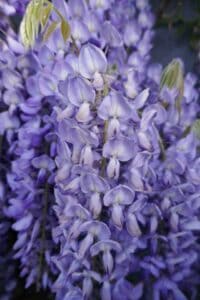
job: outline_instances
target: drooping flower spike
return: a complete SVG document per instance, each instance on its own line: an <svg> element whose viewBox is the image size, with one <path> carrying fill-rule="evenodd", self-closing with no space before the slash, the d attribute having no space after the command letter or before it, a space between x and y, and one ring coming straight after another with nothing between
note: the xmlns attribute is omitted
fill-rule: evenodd
<svg viewBox="0 0 200 300"><path fill-rule="evenodd" d="M189 300L188 295L195 299L199 279L198 274L199 247L196 236L199 229L198 146L199 148L197 114L199 110L198 95L194 87L196 78L188 74L184 81L184 91L179 92L183 82L182 66L178 79L172 76L169 66L161 77L161 66L147 66L151 45L153 18L147 0L121 1L56 1L51 4L45 4L46 18L45 45L38 39L34 47L35 39L38 35L37 23L33 31L27 31L26 42L32 45L32 51L26 52L15 36L10 36L1 56L1 92L2 96L0 132L8 142L11 161L4 184L9 184L8 205L3 211L3 218L10 218L17 237L14 247L14 256L20 263L20 273L26 280L26 287L36 284L38 288L51 288L57 300L88 299L142 299L148 297L155 299L168 298ZM30 19L26 15L21 28L27 29L34 18L34 13ZM177 97L182 98L177 108ZM37 8L30 5L28 11ZM48 10L54 4L54 11ZM178 59L178 67L183 64ZM162 80L167 74L167 82ZM58 279L52 284L56 275Z"/></svg>

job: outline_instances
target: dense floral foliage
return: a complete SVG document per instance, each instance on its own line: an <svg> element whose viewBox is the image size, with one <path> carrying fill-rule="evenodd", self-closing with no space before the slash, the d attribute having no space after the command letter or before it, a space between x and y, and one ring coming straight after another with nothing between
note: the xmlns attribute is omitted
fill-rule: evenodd
<svg viewBox="0 0 200 300"><path fill-rule="evenodd" d="M195 87L197 78L192 74L187 74L183 80L184 90L182 94L178 85L160 84L162 76L162 65L150 65L150 52L152 44L154 18L147 0L71 0L67 1L53 0L55 7L67 21L71 29L70 37L65 43L55 13L50 16L48 26L55 24L55 29L44 44L39 35L32 50L25 49L17 35L9 30L8 15L25 12L20 1L10 1L4 9L3 25L7 33L7 39L2 43L0 55L0 132L2 143L2 177L0 183L0 216L1 220L0 233L4 245L0 253L0 264L8 266L6 274L0 275L4 289L1 299L11 299L16 283L18 269L21 277L25 278L25 288L35 285L37 289L49 289L57 300L77 300L94 299L109 300L166 299L183 300L198 299L197 290L199 283L199 250L198 233L200 229L199 210L200 174L199 143L199 112L198 93ZM183 72L183 63L176 59L179 70ZM19 262L19 267L15 269L15 261Z"/></svg>

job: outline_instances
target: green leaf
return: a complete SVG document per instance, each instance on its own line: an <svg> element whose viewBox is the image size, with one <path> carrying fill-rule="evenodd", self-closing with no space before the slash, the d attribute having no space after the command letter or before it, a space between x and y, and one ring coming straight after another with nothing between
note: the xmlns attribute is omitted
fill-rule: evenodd
<svg viewBox="0 0 200 300"><path fill-rule="evenodd" d="M59 17L61 20L61 21L65 21L64 17L63 16L58 9L54 6L53 8L55 12Z"/></svg>
<svg viewBox="0 0 200 300"><path fill-rule="evenodd" d="M27 46L28 48L29 42L26 32L25 25L25 20L23 19L20 25L20 35L22 42L26 48Z"/></svg>
<svg viewBox="0 0 200 300"><path fill-rule="evenodd" d="M44 6L40 15L40 22L43 29L47 23L47 21L48 21L53 9L53 7L52 3L47 3L47 5L45 7Z"/></svg>
<svg viewBox="0 0 200 300"><path fill-rule="evenodd" d="M63 16L59 10L54 7L55 8L53 8L55 12L59 17L61 20L61 30L62 36L65 42L69 37L70 35L70 27L68 23Z"/></svg>
<svg viewBox="0 0 200 300"><path fill-rule="evenodd" d="M20 26L20 35L23 43L27 48L31 46L33 46L34 43L39 31L40 19L40 11L41 13L42 5L43 1L36 0L32 0L28 5L23 19Z"/></svg>
<svg viewBox="0 0 200 300"><path fill-rule="evenodd" d="M40 22L40 17L42 9L43 1L38 0L34 0L34 1L30 3L30 6L28 6L28 10L26 18L27 18L27 26L28 26L30 22L31 27L31 31L33 40L33 43L38 35Z"/></svg>
<svg viewBox="0 0 200 300"><path fill-rule="evenodd" d="M58 23L59 22L52 22L49 26L44 34L43 39L43 41L47 41L51 34L56 30Z"/></svg>
<svg viewBox="0 0 200 300"><path fill-rule="evenodd" d="M33 20L37 20L38 22L40 21L40 17L43 5L43 1L34 1L29 4L33 3L32 4L31 6L30 4L30 15L29 15L32 19Z"/></svg>
<svg viewBox="0 0 200 300"><path fill-rule="evenodd" d="M61 30L62 36L64 41L67 42L65 41L69 38L70 34L70 27L68 23L69 22L67 22L64 20L62 20L61 25Z"/></svg>

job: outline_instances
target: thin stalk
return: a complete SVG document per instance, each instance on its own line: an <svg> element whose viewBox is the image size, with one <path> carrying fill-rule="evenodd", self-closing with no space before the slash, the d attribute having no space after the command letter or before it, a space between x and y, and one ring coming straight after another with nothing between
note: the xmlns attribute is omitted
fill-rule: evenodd
<svg viewBox="0 0 200 300"><path fill-rule="evenodd" d="M102 157L101 163L100 174L103 178L105 176L106 162L106 158L104 157ZM104 124L103 141L103 146L106 143L107 139L108 123L107 119ZM103 97L107 96L109 92L109 87L107 83L104 78L104 85L105 83L104 88L102 94Z"/></svg>
<svg viewBox="0 0 200 300"><path fill-rule="evenodd" d="M100 167L101 172L100 173L102 177L104 177L106 165L106 158L104 157L102 157L101 162L101 169ZM104 126L103 141L103 145L106 143L107 139L108 122L109 121L105 121Z"/></svg>
<svg viewBox="0 0 200 300"><path fill-rule="evenodd" d="M165 148L162 140L160 136L159 139L159 144L161 152L161 160L164 161L166 159Z"/></svg>

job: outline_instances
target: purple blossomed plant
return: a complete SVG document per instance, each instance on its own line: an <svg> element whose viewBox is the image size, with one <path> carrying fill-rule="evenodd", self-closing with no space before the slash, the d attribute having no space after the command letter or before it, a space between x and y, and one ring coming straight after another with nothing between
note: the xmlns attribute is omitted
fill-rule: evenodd
<svg viewBox="0 0 200 300"><path fill-rule="evenodd" d="M200 279L199 272L199 250L198 233L200 229L199 210L199 107L195 76L191 74L184 76L183 63L176 58L162 71L162 66L149 64L154 17L146 0L121 1L113 0L72 0L46 1L32 0L28 5L20 27L20 37L9 35L0 52L0 135L9 150L2 155L9 161L3 164L5 177L0 181L1 221L0 233L4 242L8 230L13 230L16 234L14 243L9 255L1 254L2 265L9 262L10 267L3 299L11 299L16 282L10 257L19 263L18 273L25 279L25 289L35 285L37 289L48 289L56 300L127 300L152 299L195 300Z"/></svg>

